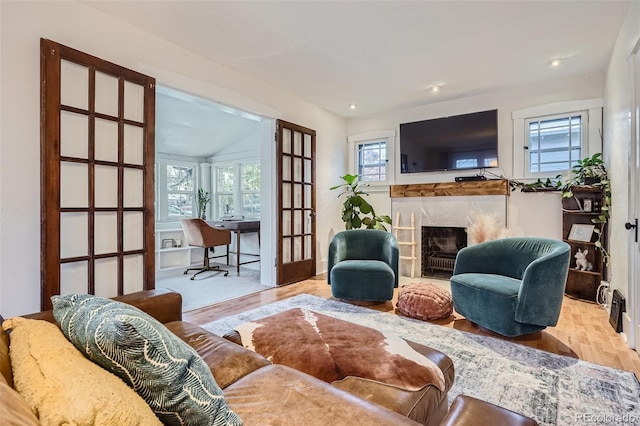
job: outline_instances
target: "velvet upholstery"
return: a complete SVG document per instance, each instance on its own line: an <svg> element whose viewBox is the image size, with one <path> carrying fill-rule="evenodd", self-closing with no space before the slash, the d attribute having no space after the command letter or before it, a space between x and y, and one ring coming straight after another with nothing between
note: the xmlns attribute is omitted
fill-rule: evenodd
<svg viewBox="0 0 640 426"><path fill-rule="evenodd" d="M365 229L357 229L339 232L335 235L329 246L328 282L331 286L333 298L366 301L386 301L392 299L394 290L398 285L398 271L399 253L397 241L393 234L381 230Z"/></svg>
<svg viewBox="0 0 640 426"><path fill-rule="evenodd" d="M570 261L570 248L568 244L557 240L529 237L517 237L490 241L464 248L458 253L451 282L454 308L459 313L474 323L505 336L514 337L539 331L549 326L556 326L559 317Z"/></svg>

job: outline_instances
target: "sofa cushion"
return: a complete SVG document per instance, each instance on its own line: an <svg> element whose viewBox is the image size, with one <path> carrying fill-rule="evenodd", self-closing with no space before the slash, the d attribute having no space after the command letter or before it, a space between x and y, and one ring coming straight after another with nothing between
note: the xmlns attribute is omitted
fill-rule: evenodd
<svg viewBox="0 0 640 426"><path fill-rule="evenodd" d="M52 296L54 315L65 335L92 360L118 376L137 391L166 425L242 425L240 418L229 409L222 393L205 362L192 348L169 331L164 325L135 307L124 303L89 295Z"/></svg>
<svg viewBox="0 0 640 426"><path fill-rule="evenodd" d="M25 399L33 412L37 415L43 425L73 424L78 425L160 425L161 423L144 401L121 380L84 357L63 335L55 325L45 321L17 317L3 322L3 328L10 329L10 354L12 363L15 387ZM30 417L23 412L22 416L28 421Z"/></svg>
<svg viewBox="0 0 640 426"><path fill-rule="evenodd" d="M40 423L33 413L25 400L19 393L9 386L3 376L0 374L0 418L3 426L33 426L40 425Z"/></svg>
<svg viewBox="0 0 640 426"><path fill-rule="evenodd" d="M230 407L242 417L247 424L254 425L301 426L352 425L381 426L420 425L401 415L336 388L318 379L288 367L280 365L271 365L258 369L225 388L225 394Z"/></svg>

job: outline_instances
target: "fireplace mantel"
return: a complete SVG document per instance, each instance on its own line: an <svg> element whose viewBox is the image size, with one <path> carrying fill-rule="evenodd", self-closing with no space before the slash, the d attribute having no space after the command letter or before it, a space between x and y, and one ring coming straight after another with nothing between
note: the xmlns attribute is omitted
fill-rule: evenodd
<svg viewBox="0 0 640 426"><path fill-rule="evenodd" d="M390 186L390 198L419 197L450 196L500 195L510 196L508 181L504 179L494 179L496 180L472 181L413 184L393 185Z"/></svg>

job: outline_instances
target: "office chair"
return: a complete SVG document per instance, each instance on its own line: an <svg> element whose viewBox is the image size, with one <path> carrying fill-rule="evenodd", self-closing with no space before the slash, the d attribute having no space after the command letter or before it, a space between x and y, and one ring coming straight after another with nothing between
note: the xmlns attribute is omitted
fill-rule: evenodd
<svg viewBox="0 0 640 426"><path fill-rule="evenodd" d="M228 259L229 249L228 245L231 243L231 233L229 230L216 228L209 225L203 220L198 218L181 219L182 228L189 246L204 247L204 262L203 267L197 267L187 268L183 274L187 274L194 269L198 271L189 279L194 280L196 276L203 272L212 271L225 272L224 277L230 273L226 270L222 269L218 266L210 266L210 259L218 257L223 257L224 255L209 257L208 252L209 249L213 250L215 246L227 245L227 257Z"/></svg>

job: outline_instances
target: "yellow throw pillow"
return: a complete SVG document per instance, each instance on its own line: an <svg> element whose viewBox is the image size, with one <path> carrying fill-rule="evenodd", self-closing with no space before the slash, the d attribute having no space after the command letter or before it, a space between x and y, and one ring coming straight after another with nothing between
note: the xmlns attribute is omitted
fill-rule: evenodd
<svg viewBox="0 0 640 426"><path fill-rule="evenodd" d="M120 379L103 369L86 358L66 339L58 327L46 321L16 317L5 321L2 325L5 330L10 330L10 355L13 371L14 387L25 399L43 425L59 425L63 424L86 425L162 425L159 420L144 401Z"/></svg>

